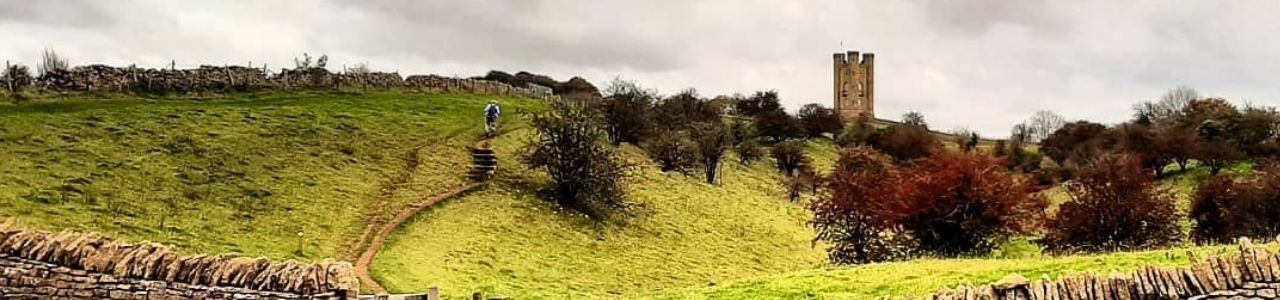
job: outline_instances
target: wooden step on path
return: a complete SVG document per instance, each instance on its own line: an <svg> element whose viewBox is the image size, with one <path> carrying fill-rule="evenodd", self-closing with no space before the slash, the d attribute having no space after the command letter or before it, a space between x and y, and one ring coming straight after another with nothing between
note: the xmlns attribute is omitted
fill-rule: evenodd
<svg viewBox="0 0 1280 300"><path fill-rule="evenodd" d="M489 146L487 140L482 140L474 146L470 148L472 159L472 169L467 173L467 177L475 181L486 181L490 179L496 171L498 162L495 152Z"/></svg>
<svg viewBox="0 0 1280 300"><path fill-rule="evenodd" d="M369 271L370 266L392 232L420 211L444 200L481 186L492 177L497 168L497 160L495 152L489 146L489 140L485 139L477 142L469 148L472 158L473 164L467 175L473 182L431 197L410 206L398 214L395 218L384 224L357 259L355 269L357 276L362 282L363 291L370 294L364 295L359 299L405 299L409 300L418 299L432 299L423 294L387 295L386 289L373 279Z"/></svg>

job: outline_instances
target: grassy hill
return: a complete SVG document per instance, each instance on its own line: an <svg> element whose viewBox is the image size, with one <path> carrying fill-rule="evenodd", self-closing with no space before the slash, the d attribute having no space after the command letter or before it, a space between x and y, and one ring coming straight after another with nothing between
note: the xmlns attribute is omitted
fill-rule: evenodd
<svg viewBox="0 0 1280 300"><path fill-rule="evenodd" d="M474 290L524 299L590 298L644 293L677 287L700 286L762 275L813 268L824 263L825 253L810 244L814 234L805 222L810 218L804 207L786 201L777 172L767 161L746 167L735 162L726 164L720 185L705 185L700 177L661 173L635 148L624 148L625 158L640 165L629 182L629 190L636 205L635 215L619 224L595 224L579 214L562 211L535 196L535 186L548 180L543 176L517 165L514 156L527 131L496 139L493 144L503 162L497 181L483 190L453 200L421 214L393 235L373 266L373 275L393 291L419 291L430 285L440 285L448 296L464 297ZM830 166L834 160L834 147L829 143L811 143L817 164Z"/></svg>
<svg viewBox="0 0 1280 300"><path fill-rule="evenodd" d="M653 299L877 299L887 296L902 296L925 297L941 288L965 284L985 284L994 282L1012 273L1018 273L1032 280L1046 276L1057 278L1062 275L1089 272L1108 274L1114 271L1124 274L1146 265L1173 266L1186 266L1190 264L1190 252L1204 258L1207 254L1237 253L1235 246L1207 246L1151 251L1124 252L1094 255L1008 259L920 259L902 262L880 263L848 267L814 269L735 282L713 287L693 288L644 295L636 298ZM1265 245L1272 250L1280 247L1277 243Z"/></svg>
<svg viewBox="0 0 1280 300"><path fill-rule="evenodd" d="M207 253L238 252L246 255L306 259L349 255L345 246L360 234L370 216L385 210L392 211L416 199L462 183L460 175L468 158L465 148L480 132L480 112L488 99L500 98L511 112L539 107L537 101L491 96L389 92L365 93L277 93L198 97L81 96L37 100L29 103L0 105L0 218L11 218L25 225L55 230L91 231L132 240L147 240L176 245L183 251Z"/></svg>
<svg viewBox="0 0 1280 300"><path fill-rule="evenodd" d="M536 189L549 180L539 172L525 168L515 158L530 134L518 112L543 109L540 101L492 96L395 92L345 93L318 92L158 97L110 95L43 98L28 103L0 105L0 216L37 228L99 232L128 240L146 240L172 244L189 253L233 252L282 259L353 258L353 246L373 219L391 214L420 199L462 184L468 157L465 148L480 135L480 110L490 98L504 102L506 134L493 141L503 165L493 183L424 211L395 232L374 264L374 276L393 291L418 292L431 285L441 286L449 297L461 298L475 291L526 298L585 298L734 299L779 298L867 299L887 295L924 295L940 287L993 281L1013 271L1031 277L1081 271L1127 270L1142 264L1186 264L1186 252L1222 252L1231 247L1206 247L1087 256L1043 257L1023 239L1000 250L1010 259L928 259L847 267L828 267L821 245L813 246L808 212L799 204L786 201L777 172L767 160L745 167L728 158L719 185L704 184L699 176L660 173L636 147L623 147L624 157L638 166L628 184L635 206L623 221L599 224L538 199ZM1195 184L1208 176L1202 167L1171 175L1162 184L1180 194L1184 211ZM830 170L839 150L827 140L807 144L818 170ZM1248 164L1228 170L1229 174L1248 173Z"/></svg>
<svg viewBox="0 0 1280 300"><path fill-rule="evenodd" d="M461 184L468 157L465 149L480 133L478 113L490 96L393 92L349 93L318 92L156 97L119 95L56 97L0 106L0 217L38 228L100 232L114 237L171 244L188 253L232 252L283 259L296 258L351 257L351 248L373 216L394 212L416 200ZM394 290L419 291L433 283L458 294L481 290L520 296L599 296L646 293L665 288L695 286L812 268L823 264L824 253L811 245L813 231L805 224L809 215L800 205L786 202L776 170L766 161L749 166L727 163L720 186L701 183L701 177L659 173L637 148L624 149L626 157L641 166L629 184L637 206L624 222L599 225L535 198L535 186L548 181L542 174L522 168L514 158L529 131L517 130L494 141L504 165L496 183L427 211L399 231L375 263L375 274ZM517 112L542 109L539 101L501 98L509 117L506 128L523 128ZM809 143L819 169L833 165L836 149L830 142Z"/></svg>

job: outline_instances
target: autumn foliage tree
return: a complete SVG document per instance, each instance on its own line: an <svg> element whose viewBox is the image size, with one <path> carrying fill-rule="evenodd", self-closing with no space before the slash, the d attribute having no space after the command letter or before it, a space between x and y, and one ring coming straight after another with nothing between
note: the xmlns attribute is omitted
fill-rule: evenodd
<svg viewBox="0 0 1280 300"><path fill-rule="evenodd" d="M890 158L869 148L853 147L842 151L834 169L824 182L828 193L808 206L816 214L811 224L818 232L816 239L829 242L828 256L833 263L854 264L888 260L899 258L904 251L901 246L890 239L891 224L882 217L882 204L892 199L896 193L895 185L884 183L897 177L897 171Z"/></svg>
<svg viewBox="0 0 1280 300"><path fill-rule="evenodd" d="M1152 173L1143 170L1141 162L1131 155L1113 154L1099 157L1080 171L1075 181L1067 185L1070 200L1061 205L1057 214L1048 221L1045 243L1049 249L1056 251L1097 251L1139 248L1166 245L1176 242L1180 235L1175 199L1172 193L1159 187Z"/></svg>
<svg viewBox="0 0 1280 300"><path fill-rule="evenodd" d="M1063 165L1074 164L1082 164L1101 154L1104 147L1103 137L1107 130L1106 125L1085 121L1078 121L1066 124L1041 141L1041 151L1046 156Z"/></svg>
<svg viewBox="0 0 1280 300"><path fill-rule="evenodd" d="M1214 178L1200 184L1194 197L1190 217L1197 222L1191 235L1197 242L1227 242L1238 237L1273 237L1280 232L1280 166L1270 165L1261 172L1237 179L1225 178Z"/></svg>
<svg viewBox="0 0 1280 300"><path fill-rule="evenodd" d="M883 203L885 220L897 225L914 238L920 250L930 253L949 255L986 252L993 248L995 239L1026 232L1038 226L1047 203L1045 198L1031 193L1031 181L1005 169L1003 160L981 153L958 153L947 151L935 151L928 157L914 161L904 168L897 183L903 189L898 192L896 201Z"/></svg>
<svg viewBox="0 0 1280 300"><path fill-rule="evenodd" d="M870 145L875 149L883 152L889 155L899 162L905 162L914 159L928 156L930 152L942 146L936 138L927 128L919 125L896 124L882 131L877 133L870 138Z"/></svg>
<svg viewBox="0 0 1280 300"><path fill-rule="evenodd" d="M819 238L834 243L828 254L834 261L856 263L894 258L914 252L948 256L984 253L992 249L999 240L1017 234L1026 233L1038 226L1047 203L1046 199L1030 192L1030 181L1007 170L1002 160L983 153L961 153L938 151L904 166L893 165L886 156L864 148L854 148L843 152L831 176L826 181L829 192L809 206L815 213L814 225L819 231Z"/></svg>

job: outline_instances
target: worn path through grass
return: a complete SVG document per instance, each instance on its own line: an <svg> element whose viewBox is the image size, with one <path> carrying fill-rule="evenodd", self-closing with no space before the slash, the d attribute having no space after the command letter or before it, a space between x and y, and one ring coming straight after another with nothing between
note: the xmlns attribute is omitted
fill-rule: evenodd
<svg viewBox="0 0 1280 300"><path fill-rule="evenodd" d="M482 107L491 99L499 99L511 116L541 107L541 101L495 96L386 91L362 93L336 92L306 92L159 97L82 95L14 104L0 104L0 215L34 228L96 232L130 241L148 240L173 245L185 253L237 253L281 259L314 259L343 256L378 211L399 212L400 208L465 183L457 171L466 167L466 145L482 132ZM418 168L405 178L407 162L416 152ZM397 191L382 197L387 187L395 187Z"/></svg>

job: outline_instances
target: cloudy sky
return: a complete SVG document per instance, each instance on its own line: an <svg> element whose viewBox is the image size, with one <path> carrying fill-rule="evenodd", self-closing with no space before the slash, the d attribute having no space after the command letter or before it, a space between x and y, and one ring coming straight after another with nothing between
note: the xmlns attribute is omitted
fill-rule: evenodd
<svg viewBox="0 0 1280 300"><path fill-rule="evenodd" d="M578 74L600 85L617 75L667 93L692 86L707 96L777 89L790 109L812 102L831 104L831 53L845 49L876 53L877 114L893 120L909 110L922 111L932 126L943 130L965 125L989 136L1006 136L1010 127L1038 110L1052 110L1069 118L1116 122L1129 117L1132 103L1155 98L1168 89L1182 84L1241 103L1280 105L1280 1L892 1L683 1L515 1L40 1L0 0L0 58L34 65L42 48L56 49L77 64L98 63L160 67L174 60L179 65L264 63L276 70L304 52L329 54L331 69L362 62L380 70L465 76L478 75L492 69L534 71L562 79Z"/></svg>

